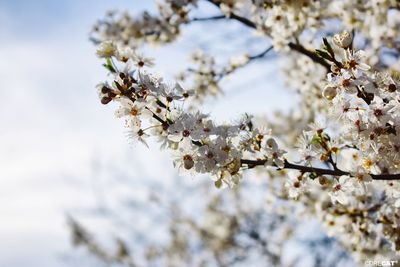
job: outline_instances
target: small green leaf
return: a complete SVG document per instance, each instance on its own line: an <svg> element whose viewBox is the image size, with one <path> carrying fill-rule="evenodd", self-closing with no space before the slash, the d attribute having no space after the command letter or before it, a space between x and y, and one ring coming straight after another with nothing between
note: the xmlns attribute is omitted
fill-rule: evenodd
<svg viewBox="0 0 400 267"><path fill-rule="evenodd" d="M324 37L323 40L324 45L324 49L330 54L333 59L334 56L334 52L332 48L327 39L327 38Z"/></svg>
<svg viewBox="0 0 400 267"><path fill-rule="evenodd" d="M320 136L322 135L316 134L315 134L312 139L311 142L312 144L317 145L322 144L323 140L324 139Z"/></svg>
<svg viewBox="0 0 400 267"><path fill-rule="evenodd" d="M313 180L317 178L319 176L314 172L313 172L309 174L309 178Z"/></svg>
<svg viewBox="0 0 400 267"><path fill-rule="evenodd" d="M112 58L107 58L107 62L102 65L108 70L113 73L116 73L116 71L113 66L111 59Z"/></svg>
<svg viewBox="0 0 400 267"><path fill-rule="evenodd" d="M330 56L327 52L322 50L316 49L316 51L315 51L318 56L322 58L329 60L327 61L332 61L332 59L331 54Z"/></svg>
<svg viewBox="0 0 400 267"><path fill-rule="evenodd" d="M216 187L217 189L218 187L218 189L222 187L222 180L221 179L217 179L219 180L215 181L215 183L214 183Z"/></svg>

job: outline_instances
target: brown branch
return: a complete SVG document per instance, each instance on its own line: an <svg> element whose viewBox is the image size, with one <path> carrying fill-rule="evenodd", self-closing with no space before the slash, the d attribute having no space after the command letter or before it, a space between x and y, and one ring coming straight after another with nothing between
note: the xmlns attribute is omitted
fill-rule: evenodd
<svg viewBox="0 0 400 267"><path fill-rule="evenodd" d="M327 175L338 176L345 175L352 176L351 173L344 171L341 170L336 168L335 170L319 168L310 167L301 165L294 164L287 161L285 161L284 168L282 169L293 169L298 170L304 173L314 173L318 175ZM370 174L373 180L400 180L400 174L380 174L378 175ZM250 168L253 168L257 166L262 166L268 161L266 160L253 160L241 159L241 165L246 165Z"/></svg>

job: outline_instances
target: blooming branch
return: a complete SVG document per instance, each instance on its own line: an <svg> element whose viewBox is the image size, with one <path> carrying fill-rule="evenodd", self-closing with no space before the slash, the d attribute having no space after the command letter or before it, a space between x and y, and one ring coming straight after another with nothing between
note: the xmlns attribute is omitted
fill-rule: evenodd
<svg viewBox="0 0 400 267"><path fill-rule="evenodd" d="M238 125L228 126L217 126L203 114L186 115L179 109L174 112L169 108L174 101L188 99L190 94L177 84L174 88L170 88L159 79L154 78L139 69L139 76L135 78L129 75L133 72L129 68L132 63L125 65L124 71L120 72L112 67L115 72L116 78L113 83L116 88L112 89L104 84L100 86L100 92L103 104L112 98L122 102L123 115L133 115L133 118L128 118L127 124L134 125L133 132L145 144L146 129L141 128L142 119L139 115L143 113L143 109L150 112L152 117L162 125L151 125L147 129L162 127L161 131L155 132L164 137L164 146L172 147L174 143L178 145L178 149L186 151L197 149L189 144L196 145L201 151L205 146L207 151L202 152L207 159L212 159L209 166L196 166L200 172L209 172L219 176L218 180L223 180L228 184L235 184L225 178L228 172L229 176L238 174L240 167L245 164L250 168L261 165L275 166L281 168L300 170L304 173L312 173L318 175L327 175L340 176L345 175L352 176L352 174L338 169L327 146L327 142L324 138L321 129L316 141L328 153L325 160L333 166L334 170L317 168L293 164L282 158L284 152L280 150L273 139L268 139L264 146L261 145L265 134L251 126L251 120L247 119ZM196 163L193 155L182 153L182 163L177 163L190 171ZM98 50L98 54L107 58L118 55L118 50L113 51L112 44L108 43ZM400 174L372 174L371 177L376 180L395 180L400 179ZM264 153L262 160L247 160L240 157L244 154L249 153L256 157L255 151ZM357 62L358 58L353 57L349 63L339 63L344 68L345 64L350 68L362 65ZM272 47L248 59L254 60L264 56ZM220 161L215 157L215 153L222 153ZM243 134L250 135L250 139L244 140ZM222 142L215 147L209 142ZM327 43L326 45L327 52L333 51ZM201 164L204 159L198 159L197 164ZM162 103L164 97L167 104ZM185 142L187 136L190 143ZM254 147L249 147L249 142ZM125 96L129 101L124 100ZM334 62L338 68L338 63ZM137 65L146 65L142 63Z"/></svg>
<svg viewBox="0 0 400 267"><path fill-rule="evenodd" d="M98 24L94 34L102 41L97 52L98 56L106 60L105 66L113 79L98 86L101 103L107 104L113 101L119 104L115 115L125 120L129 137L146 144L151 137L171 152L174 164L183 173L192 175L207 174L213 178L217 187L238 185L245 170L260 166L259 170L278 177L285 169L285 179L279 179L288 197L302 200L314 214L320 214L329 227L342 222L337 217L346 218L346 230L364 238L368 248L381 249L376 244L389 243L393 250L400 250L399 210L400 203L400 72L394 67L388 68L392 60L398 60L398 53L385 53L382 48L398 49L400 21L388 18L399 13L393 9L393 1L305 1L293 1L205 0L218 8L224 15L191 19L191 10L197 8L195 0L166 0L160 7L159 15L144 14L134 19L127 14L117 18L113 16ZM294 89L300 99L299 108L288 115L276 116L276 122L255 119L247 114L233 123L218 124L207 115L198 111L197 105L209 95L216 95L220 90L218 83L225 76L268 54L273 48L281 55L285 55L284 74L287 87ZM154 61L137 53L135 49L145 43L168 43L177 39L182 26L195 21L215 21L224 19L235 20L252 29L273 45L253 56L243 54L223 67L217 66L215 57L198 52L192 56L197 68L191 68L178 79L183 83L169 84L148 72ZM334 18L340 20L344 28L355 29L330 36L328 27ZM318 48L312 48L321 35L328 35ZM189 75L194 86L183 85ZM351 247L356 247L358 240L350 240ZM355 32L360 40L359 45L354 39ZM269 172L270 168L279 172ZM361 248L363 255L368 253Z"/></svg>

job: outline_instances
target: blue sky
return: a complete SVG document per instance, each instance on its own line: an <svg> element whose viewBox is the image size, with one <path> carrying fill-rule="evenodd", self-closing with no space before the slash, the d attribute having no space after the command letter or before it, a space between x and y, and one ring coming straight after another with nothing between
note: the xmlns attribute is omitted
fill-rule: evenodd
<svg viewBox="0 0 400 267"><path fill-rule="evenodd" d="M145 8L154 8L153 1L142 0L42 1L2 0L0 4L0 75L2 82L0 93L0 121L3 126L0 130L0 168L2 172L0 179L0 211L2 215L0 225L0 266L29 267L64 266L60 258L69 248L68 234L65 223L65 216L69 211L93 207L97 204L93 191L93 164L121 158L142 163L146 167L149 160L158 162L158 168L143 172L150 177L173 177L175 173L166 153L159 152L157 145L149 150L139 146L128 146L122 123L113 117L113 107L100 106L94 86L106 78L106 73L101 66L101 62L94 55L95 48L88 40L88 33L96 19L101 18L109 8L126 9L137 12ZM241 76L247 80L231 78L226 81L226 87L233 91L217 101L213 101L201 108L221 120L230 120L246 111L252 113L270 113L274 109L286 107L282 104L288 96L277 79L272 79L273 64L260 63L242 71ZM157 71L169 75L185 66L189 50L205 47L222 33L215 32L204 35L205 26L196 26L176 45L151 51L149 55L157 57ZM230 46L226 48L226 41L216 51L234 51L232 43L237 42L235 33L222 37L229 39ZM255 45L252 50L265 49Z"/></svg>

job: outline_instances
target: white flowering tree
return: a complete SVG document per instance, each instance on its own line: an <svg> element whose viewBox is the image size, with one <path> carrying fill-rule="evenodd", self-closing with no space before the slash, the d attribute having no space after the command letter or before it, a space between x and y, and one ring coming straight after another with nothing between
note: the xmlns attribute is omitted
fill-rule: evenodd
<svg viewBox="0 0 400 267"><path fill-rule="evenodd" d="M400 3L395 0L343 1L215 0L166 0L158 4L159 13L155 15L148 13L133 17L127 13L111 13L97 23L92 32L92 40L98 44L97 55L102 58L111 78L97 87L102 104L117 103L116 116L125 120L130 138L146 144L150 138L160 143L161 149L171 150L171 160L183 175L205 174L211 177L218 188L239 186L243 176L249 169L254 169L281 186L275 194L295 200L303 205L306 216L317 216L329 231L361 260L374 259L397 259L400 254ZM284 73L286 84L301 100L297 108L285 115L280 115L270 121L246 114L235 123L217 124L210 115L199 112L199 108L210 96L218 96L222 90L220 80L274 51L285 62ZM217 23L222 20L235 21L252 30L265 42L266 49L252 56L244 51L225 65L216 64L215 57L201 53L193 54L194 65L178 76L176 84L170 85L152 71L155 60L138 53L148 43L164 44L176 41L183 28L195 23ZM207 17L197 17L197 10L207 4L214 7L218 14Z"/></svg>

